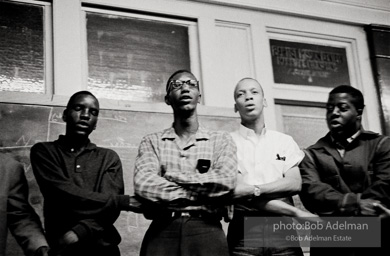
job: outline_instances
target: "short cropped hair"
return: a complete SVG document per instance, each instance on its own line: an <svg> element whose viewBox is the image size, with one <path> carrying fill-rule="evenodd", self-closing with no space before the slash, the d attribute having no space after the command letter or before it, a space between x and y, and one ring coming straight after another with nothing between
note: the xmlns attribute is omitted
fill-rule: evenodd
<svg viewBox="0 0 390 256"><path fill-rule="evenodd" d="M235 94L233 95L235 100L236 100L236 91L239 84L243 81L247 80L251 80L255 82L259 85L261 92L264 98L265 94L264 96L264 91L261 84L260 83L260 82L253 78L249 77L245 77L241 79L237 82L237 84L236 85L233 93Z"/></svg>
<svg viewBox="0 0 390 256"><path fill-rule="evenodd" d="M364 104L364 99L363 95L360 90L348 85L340 85L331 90L330 94L329 92L329 96L332 94L344 93L348 94L352 97L352 101L351 102L355 107L357 109L363 109L365 105Z"/></svg>
<svg viewBox="0 0 390 256"><path fill-rule="evenodd" d="M195 77L195 75L191 72L187 70L184 69L180 70L179 70L175 72L168 78L166 86L166 92L168 95L170 87L170 83L174 76L178 75L176 74L186 73L190 74Z"/></svg>
<svg viewBox="0 0 390 256"><path fill-rule="evenodd" d="M70 98L67 104L66 109L69 109L71 107L71 103L74 101L77 96L82 95L89 95L93 97L97 102L99 106L99 102L95 95L94 96L91 92L87 91L79 91L75 93L70 97Z"/></svg>

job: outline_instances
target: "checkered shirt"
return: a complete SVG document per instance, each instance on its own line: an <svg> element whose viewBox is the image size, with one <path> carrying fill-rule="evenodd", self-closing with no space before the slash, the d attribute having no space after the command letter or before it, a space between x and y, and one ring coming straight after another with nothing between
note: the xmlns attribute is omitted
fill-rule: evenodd
<svg viewBox="0 0 390 256"><path fill-rule="evenodd" d="M237 164L236 147L230 135L226 132L214 131L199 128L194 138L190 141L182 148L178 145L179 138L172 127L163 131L145 136L141 142L135 164L134 181L135 194L150 201L155 202L166 203L171 210L204 210L210 212L215 212L222 206L212 205L196 205L199 198L217 198L227 194L233 190L236 184ZM198 159L210 160L210 167L206 173L200 173L197 169ZM168 204L177 199L186 199L195 203L189 206L183 207Z"/></svg>

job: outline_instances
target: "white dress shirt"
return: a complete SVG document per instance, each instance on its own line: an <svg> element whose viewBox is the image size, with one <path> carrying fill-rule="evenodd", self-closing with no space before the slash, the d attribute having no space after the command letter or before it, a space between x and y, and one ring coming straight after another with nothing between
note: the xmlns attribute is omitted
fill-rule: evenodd
<svg viewBox="0 0 390 256"><path fill-rule="evenodd" d="M241 125L238 131L230 133L237 146L238 166L238 170L243 176L245 182L251 185L259 185L273 182L284 177L284 176L289 169L298 165L304 157L304 153L300 149L291 136L275 131L264 128L260 135L255 134L253 130Z"/></svg>

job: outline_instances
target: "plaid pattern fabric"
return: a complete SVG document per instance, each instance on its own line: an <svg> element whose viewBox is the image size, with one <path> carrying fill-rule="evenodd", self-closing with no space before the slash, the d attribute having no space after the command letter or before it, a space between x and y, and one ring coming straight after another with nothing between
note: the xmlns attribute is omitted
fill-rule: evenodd
<svg viewBox="0 0 390 256"><path fill-rule="evenodd" d="M232 191L236 185L237 165L236 147L232 139L229 134L225 132L209 131L200 127L195 136L182 148L178 145L179 138L172 127L163 131L145 136L141 142L135 164L134 181L135 193L140 196L153 202L167 203L169 209L176 210L205 210L209 212L215 212L218 206L206 205L201 205L182 207L181 208L168 203L178 199L187 199L195 203L199 198L214 198L225 195ZM200 158L202 163L211 163L208 171L204 173L200 173L197 167Z"/></svg>

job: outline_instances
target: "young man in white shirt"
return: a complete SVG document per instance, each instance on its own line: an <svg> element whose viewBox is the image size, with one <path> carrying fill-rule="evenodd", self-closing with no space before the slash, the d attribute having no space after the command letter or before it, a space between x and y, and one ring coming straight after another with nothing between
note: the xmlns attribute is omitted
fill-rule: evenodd
<svg viewBox="0 0 390 256"><path fill-rule="evenodd" d="M279 132L266 129L263 109L267 106L263 90L259 82L251 78L244 78L238 82L234 92L235 110L239 112L241 119L241 125L239 129L231 134L237 146L238 166L238 184L235 190L236 203L233 217L228 230L228 242L231 255L304 255L297 242L292 248L290 242L275 244L278 234L271 229L268 217L292 216L297 217L313 217L317 216L293 207L292 195L297 194L301 188L301 178L298 165L304 157L304 153L300 149L291 136Z"/></svg>

